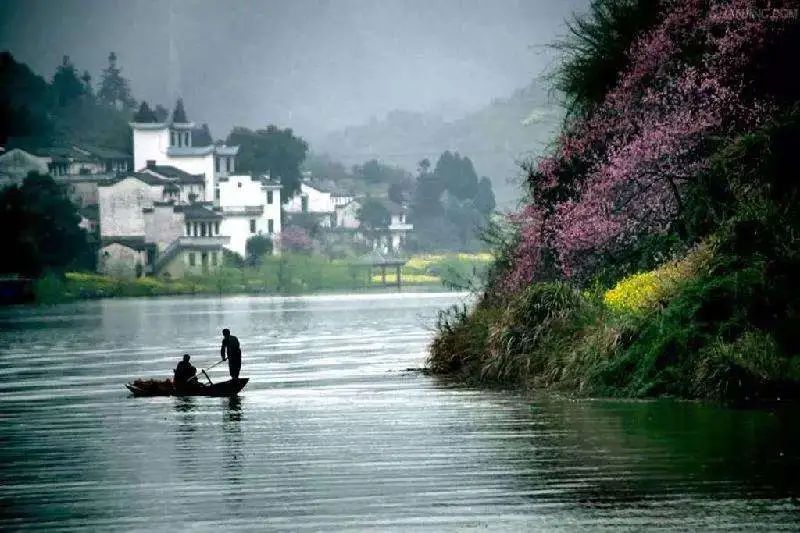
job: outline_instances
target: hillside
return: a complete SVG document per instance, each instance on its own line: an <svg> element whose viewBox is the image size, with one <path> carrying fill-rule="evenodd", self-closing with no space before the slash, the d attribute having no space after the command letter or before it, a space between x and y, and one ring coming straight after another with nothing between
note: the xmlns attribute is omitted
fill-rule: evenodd
<svg viewBox="0 0 800 533"><path fill-rule="evenodd" d="M436 115L405 111L391 111L385 118L332 133L312 143L312 149L318 153L326 153L350 166L374 158L414 171L418 161L424 158L434 159L445 150L457 151L471 158L479 175L485 175L491 178L501 207L513 207L519 199L520 186L510 182L520 174L518 161L537 154L558 128L562 112L538 83L534 83L504 99L497 99L482 109L457 120L445 121Z"/></svg>

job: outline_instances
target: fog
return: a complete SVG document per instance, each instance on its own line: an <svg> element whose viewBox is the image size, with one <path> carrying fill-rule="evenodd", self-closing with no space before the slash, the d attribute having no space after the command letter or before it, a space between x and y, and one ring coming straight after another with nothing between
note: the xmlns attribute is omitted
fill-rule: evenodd
<svg viewBox="0 0 800 533"><path fill-rule="evenodd" d="M170 106L179 94L185 100L190 119L209 123L215 137L224 137L233 125L256 127L271 123L291 127L310 140L346 126L363 123L395 109L435 112L452 119L484 106L493 98L506 96L552 66L552 53L546 45L565 33L564 19L586 8L589 0L423 1L240 1L236 2L125 0L84 0L80 1L4 0L0 5L0 49L6 49L49 80L62 55L68 55L80 70L88 69L97 82L109 51L115 51L136 98Z"/></svg>

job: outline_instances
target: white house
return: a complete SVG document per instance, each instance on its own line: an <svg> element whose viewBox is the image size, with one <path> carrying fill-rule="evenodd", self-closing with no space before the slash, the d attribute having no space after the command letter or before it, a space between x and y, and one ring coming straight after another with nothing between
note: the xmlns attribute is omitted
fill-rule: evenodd
<svg viewBox="0 0 800 533"><path fill-rule="evenodd" d="M264 177L253 177L245 175L232 175L218 179L218 197L216 202L222 213L221 233L232 237L226 247L244 257L246 253L246 243L249 238L255 235L269 236L275 242L276 237L281 231L281 185Z"/></svg>
<svg viewBox="0 0 800 533"><path fill-rule="evenodd" d="M101 247L98 260L98 271L122 277L151 274L181 277L185 275L206 273L222 264L224 246L228 245L231 237L221 234L222 215L208 203L180 203L175 200L181 195L181 186L174 181L146 173L138 173L98 184Z"/></svg>
<svg viewBox="0 0 800 533"><path fill-rule="evenodd" d="M389 214L389 225L385 228L379 230L380 235L370 243L372 247L386 253L390 251L398 251L404 248L407 241L408 234L413 231L413 225L407 222L407 208L387 199L375 198L381 202ZM361 222L358 218L358 213L363 203L363 199L356 199L336 208L335 226L344 230L352 230L354 237L363 241L367 239L366 235L360 231Z"/></svg>
<svg viewBox="0 0 800 533"><path fill-rule="evenodd" d="M300 193L291 198L284 207L285 212L290 215L302 213L309 213L316 217L322 227L333 227L336 223L336 209L345 205L352 200L353 196L345 192L331 189L320 184L307 181L302 181Z"/></svg>
<svg viewBox="0 0 800 533"><path fill-rule="evenodd" d="M204 196L201 200L214 201L217 182L219 178L233 174L235 169L235 158L239 147L222 145L192 146L192 129L195 125L191 122L183 123L164 122L160 123L135 123L130 124L133 130L134 154L134 168L138 170L144 169L150 160L156 165L172 166L192 175L203 175L205 179Z"/></svg>

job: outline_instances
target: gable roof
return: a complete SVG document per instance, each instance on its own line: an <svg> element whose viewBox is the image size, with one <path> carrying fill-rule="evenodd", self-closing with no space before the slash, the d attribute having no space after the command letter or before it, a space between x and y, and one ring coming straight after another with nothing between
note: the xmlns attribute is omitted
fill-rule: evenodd
<svg viewBox="0 0 800 533"><path fill-rule="evenodd" d="M136 172L134 173L130 173L122 174L113 179L107 180L98 184L98 187L107 187L115 185L126 179L135 179L152 186L165 185L171 184L171 181L150 173L140 172Z"/></svg>
<svg viewBox="0 0 800 533"><path fill-rule="evenodd" d="M222 215L214 211L199 203L193 203L188 205L176 206L175 210L183 212L186 219L221 219Z"/></svg>
<svg viewBox="0 0 800 533"><path fill-rule="evenodd" d="M205 184L205 177L201 174L191 174L176 167L169 165L150 165L138 171L140 173L154 174L160 177L172 180L178 183L193 184Z"/></svg>

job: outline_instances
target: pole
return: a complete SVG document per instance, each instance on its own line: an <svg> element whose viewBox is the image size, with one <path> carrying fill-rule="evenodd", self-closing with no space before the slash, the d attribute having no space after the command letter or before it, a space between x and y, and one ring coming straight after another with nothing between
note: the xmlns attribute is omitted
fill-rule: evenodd
<svg viewBox="0 0 800 533"><path fill-rule="evenodd" d="M206 370L209 370L213 368L221 363L226 360L221 359L204 370L202 368L200 372L201 373L211 382L206 373ZM197 374L191 378L187 380L187 383L194 381L194 380L198 379L199 375L200 374Z"/></svg>

